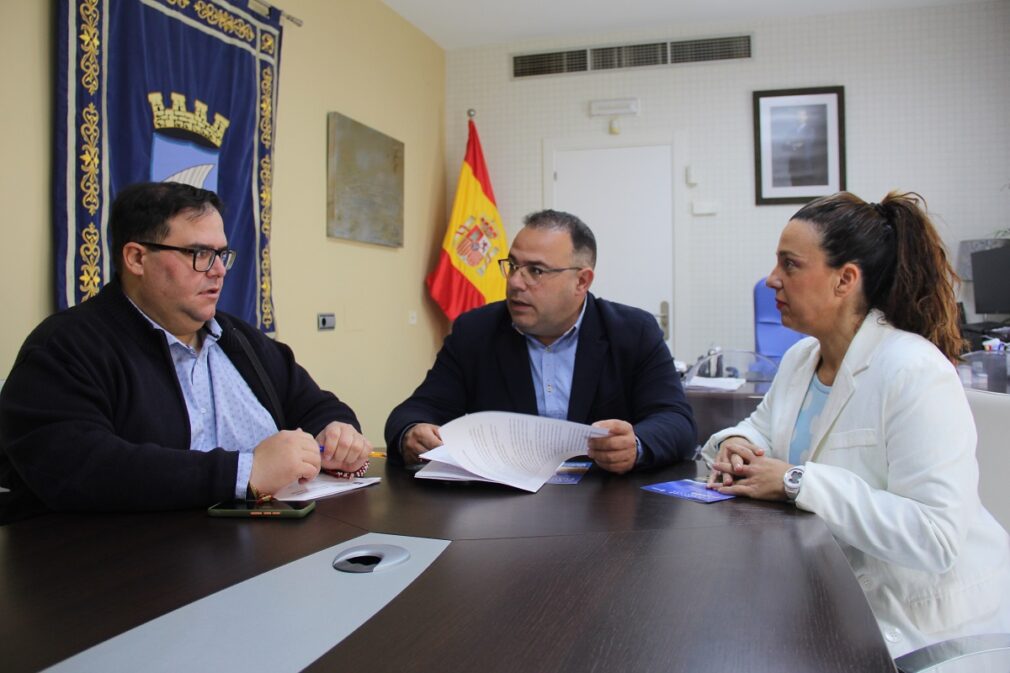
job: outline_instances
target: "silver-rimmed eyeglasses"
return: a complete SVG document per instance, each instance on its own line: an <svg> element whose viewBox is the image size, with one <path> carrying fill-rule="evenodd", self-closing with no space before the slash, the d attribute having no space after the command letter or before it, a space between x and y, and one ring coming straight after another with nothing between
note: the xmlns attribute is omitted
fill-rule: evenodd
<svg viewBox="0 0 1010 673"><path fill-rule="evenodd" d="M555 274L571 270L579 271L584 267L575 267L549 268L534 264L517 264L512 260L508 258L502 258L497 261L502 274L506 279L511 277L514 273L519 272L521 277L526 284L533 286L539 284L546 275Z"/></svg>

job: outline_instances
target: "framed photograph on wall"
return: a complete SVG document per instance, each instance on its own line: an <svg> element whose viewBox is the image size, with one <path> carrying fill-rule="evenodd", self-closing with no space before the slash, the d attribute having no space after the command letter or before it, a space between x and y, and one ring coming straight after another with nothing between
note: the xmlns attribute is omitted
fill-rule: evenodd
<svg viewBox="0 0 1010 673"><path fill-rule="evenodd" d="M756 205L806 203L818 197L845 190L844 87L838 86L787 90L755 91L753 97L755 151Z"/></svg>

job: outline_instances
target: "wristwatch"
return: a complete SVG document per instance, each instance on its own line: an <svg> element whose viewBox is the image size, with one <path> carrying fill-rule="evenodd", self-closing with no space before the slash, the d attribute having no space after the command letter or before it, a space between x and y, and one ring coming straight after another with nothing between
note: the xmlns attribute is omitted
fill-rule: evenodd
<svg viewBox="0 0 1010 673"><path fill-rule="evenodd" d="M785 472L783 479L784 490L787 498L790 502L794 502L800 491L802 478L805 470L804 466L794 466Z"/></svg>

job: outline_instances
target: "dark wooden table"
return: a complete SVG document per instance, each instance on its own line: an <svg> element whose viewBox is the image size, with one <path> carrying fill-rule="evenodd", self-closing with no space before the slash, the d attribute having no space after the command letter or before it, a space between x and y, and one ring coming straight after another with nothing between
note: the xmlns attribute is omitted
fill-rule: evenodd
<svg viewBox="0 0 1010 673"><path fill-rule="evenodd" d="M775 671L894 671L887 650L859 586L829 532L819 519L780 504L736 500L705 505L642 491L638 486L694 475L692 464L618 478L593 469L578 485L547 485L534 495L490 484L443 483L420 480L379 460L372 471L384 477L383 484L319 502L315 513L300 522L208 518L202 511L125 515L52 515L0 528L0 666L5 672L38 670L192 601L293 560L370 531L454 540L435 563L385 608L309 668L314 671Z"/></svg>

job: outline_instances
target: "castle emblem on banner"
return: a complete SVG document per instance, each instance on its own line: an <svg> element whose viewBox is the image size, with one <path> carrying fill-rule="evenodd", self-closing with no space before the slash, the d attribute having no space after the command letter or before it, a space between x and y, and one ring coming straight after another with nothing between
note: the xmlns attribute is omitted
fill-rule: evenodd
<svg viewBox="0 0 1010 673"><path fill-rule="evenodd" d="M478 217L471 216L461 225L457 228L453 235L453 244L457 257L481 276L502 250L497 241L498 237L494 225L482 216Z"/></svg>
<svg viewBox="0 0 1010 673"><path fill-rule="evenodd" d="M160 92L148 93L147 98L151 108L153 130L151 153L151 180L178 182L217 192L220 157L219 151L230 123L228 119L215 112L213 123L209 122L207 104L195 99L192 112L188 109L186 96L175 92L170 93L172 107L165 108L163 96Z"/></svg>

